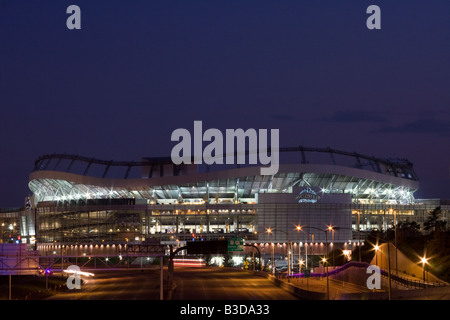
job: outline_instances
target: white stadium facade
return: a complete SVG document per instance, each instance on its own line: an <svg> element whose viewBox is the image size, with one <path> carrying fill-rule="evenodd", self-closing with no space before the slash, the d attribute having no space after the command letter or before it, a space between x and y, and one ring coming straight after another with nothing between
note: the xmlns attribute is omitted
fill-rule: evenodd
<svg viewBox="0 0 450 320"><path fill-rule="evenodd" d="M446 200L422 200L414 198L414 193L419 187L419 181L411 163L404 159L385 159L326 148L299 147L281 148L279 153L294 158L285 163L280 163L278 172L274 175L261 175L259 165L213 167L190 164L175 165L169 157L144 158L139 162L106 161L74 155L56 154L39 157L29 178L29 187L32 192L26 207L0 211L0 220L16 221L21 243L38 243L41 248L57 245L87 244L85 245L144 243L150 239L161 243L217 240L227 240L239 237L250 243L264 247L269 243L283 244L287 242L318 246L318 251L325 241L342 246L358 246L372 229L385 230L402 221L415 221L422 225L431 211L440 205L447 219L450 205ZM334 231L326 231L330 225Z"/></svg>

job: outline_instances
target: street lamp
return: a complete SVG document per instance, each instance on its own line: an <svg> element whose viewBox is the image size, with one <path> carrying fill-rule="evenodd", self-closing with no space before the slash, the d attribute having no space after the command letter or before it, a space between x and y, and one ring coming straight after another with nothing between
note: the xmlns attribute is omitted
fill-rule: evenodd
<svg viewBox="0 0 450 320"><path fill-rule="evenodd" d="M328 257L328 231L332 231L336 229L336 230L341 228L337 227L335 227L329 226L328 225L326 229L321 229L316 227L310 226L297 226L297 230L302 230L302 228L311 228L320 231L325 232L326 240L326 257ZM327 289L327 300L329 300L329 286L328 267L328 262L326 268ZM325 260L327 259L323 258L324 263L327 261Z"/></svg>
<svg viewBox="0 0 450 320"><path fill-rule="evenodd" d="M269 234L271 234L276 231L280 231L286 233L288 236L288 283L290 280L289 278L290 274L290 250L289 246L290 242L289 240L289 236L288 232L283 231L279 230L274 230L269 227L270 228L266 228L266 232ZM273 255L272 264L273 276L275 272L274 257L274 252ZM272 253L274 249L274 244L272 247Z"/></svg>
<svg viewBox="0 0 450 320"><path fill-rule="evenodd" d="M302 259L299 259L299 272L301 272L302 267L304 263L304 261Z"/></svg>
<svg viewBox="0 0 450 320"><path fill-rule="evenodd" d="M336 266L335 261L335 257L334 242L334 232L335 232L334 228L331 227L332 235L332 240L331 244L333 247L332 253L332 257L333 267L335 267Z"/></svg>
<svg viewBox="0 0 450 320"><path fill-rule="evenodd" d="M357 214L357 223L358 229L357 227L358 233L358 243L359 249L358 247L359 258L359 262L361 262L361 243L360 226L360 211L358 210L356 210L353 212Z"/></svg>
<svg viewBox="0 0 450 320"><path fill-rule="evenodd" d="M309 235L313 236L312 237L312 241L311 245L313 244L314 240L314 234L308 233L306 238L305 245L305 268L308 269L308 245ZM301 225L297 225L296 228L297 231L303 231L302 227ZM311 248L313 251L313 246ZM299 257L300 259L300 255L299 253Z"/></svg>
<svg viewBox="0 0 450 320"><path fill-rule="evenodd" d="M376 260L376 266L378 266L378 255L379 247L377 243L374 247Z"/></svg>
<svg viewBox="0 0 450 320"><path fill-rule="evenodd" d="M397 276L398 274L398 265L397 240L397 223L396 210L393 210L392 208L388 210L390 211L389 212L394 214L394 241L395 249L396 271Z"/></svg>
<svg viewBox="0 0 450 320"><path fill-rule="evenodd" d="M424 256L424 257L421 258L421 262L423 266L423 279L425 285L425 268L428 263L428 261L429 259Z"/></svg>
<svg viewBox="0 0 450 320"><path fill-rule="evenodd" d="M272 269L272 275L275 276L275 272L274 255L274 244L272 241L271 245L272 249L271 251ZM272 233L272 229L269 227L270 228L266 228L266 233L270 234Z"/></svg>
<svg viewBox="0 0 450 320"><path fill-rule="evenodd" d="M291 270L291 252L292 248L290 239L290 235L289 231L279 230L275 230L269 227L270 228L266 228L266 232L269 234L271 234L274 232L282 232L286 234L288 239L287 243L287 247L288 257L287 256L288 264L288 282L290 282ZM296 230L299 231L301 230L301 226L296 226ZM293 257L292 259L292 264L293 262Z"/></svg>
<svg viewBox="0 0 450 320"><path fill-rule="evenodd" d="M272 249L271 251L272 257L272 275L275 276L275 271L274 256L274 244L272 241L271 245Z"/></svg>

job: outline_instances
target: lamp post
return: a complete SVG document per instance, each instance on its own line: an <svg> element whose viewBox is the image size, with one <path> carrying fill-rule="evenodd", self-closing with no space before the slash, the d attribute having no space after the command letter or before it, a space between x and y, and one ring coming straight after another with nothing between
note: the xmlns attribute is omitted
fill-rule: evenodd
<svg viewBox="0 0 450 320"><path fill-rule="evenodd" d="M290 235L289 231L279 230L275 230L269 227L270 228L266 228L266 233L271 234L274 232L282 232L286 234L288 242L287 240L288 265L288 282L290 282L291 270L291 249ZM296 230L299 231L302 229L298 227L297 226Z"/></svg>
<svg viewBox="0 0 450 320"><path fill-rule="evenodd" d="M274 230L269 227L269 228L266 229L266 232L269 234L271 234L276 231L282 232L286 234L287 234L288 238L288 246L287 250L288 254L288 282L290 282L290 246L289 233L285 231L279 230ZM274 268L273 269L274 271Z"/></svg>
<svg viewBox="0 0 450 320"><path fill-rule="evenodd" d="M334 242L334 233L335 231L333 227L332 230L332 247L333 245L332 258L333 265L334 269L336 267L335 262L335 252L334 245L335 247Z"/></svg>
<svg viewBox="0 0 450 320"><path fill-rule="evenodd" d="M272 275L275 276L275 272L274 257L274 244L273 242L271 243L272 249L271 251L272 255Z"/></svg>
<svg viewBox="0 0 450 320"><path fill-rule="evenodd" d="M271 244L272 248L271 252L272 258L272 275L275 276L275 271L274 254L274 243L272 242ZM266 228L266 233L271 234L273 233L271 232L273 232L271 228L269 227L270 228Z"/></svg>
<svg viewBox="0 0 450 320"><path fill-rule="evenodd" d="M308 269L308 245L309 235L313 236L312 237L312 244L314 241L314 234L312 233L308 233L306 238L305 245L305 269ZM296 231L302 231L303 226L297 225L296 227ZM299 245L299 259L301 259L300 246L300 242ZM312 252L311 250L311 254L312 256ZM313 250L313 245L312 248Z"/></svg>
<svg viewBox="0 0 450 320"><path fill-rule="evenodd" d="M329 284L328 267L328 263L326 259L324 259L326 264L326 270L327 288L327 300L329 300ZM330 226L325 230L326 240L326 256L328 259L328 230L332 230L331 226Z"/></svg>
<svg viewBox="0 0 450 320"><path fill-rule="evenodd" d="M396 273L398 276L398 262L397 245L397 225L396 210L390 209L389 211L394 214L394 234L395 252L395 263Z"/></svg>
<svg viewBox="0 0 450 320"><path fill-rule="evenodd" d="M423 280L425 286L426 277L425 279L425 268L428 262L428 258L426 258L425 256L421 258L421 262L423 266Z"/></svg>
<svg viewBox="0 0 450 320"><path fill-rule="evenodd" d="M361 244L360 227L360 211L358 210L356 210L353 212L357 214L357 222L358 238L359 261L360 263L361 261Z"/></svg>
<svg viewBox="0 0 450 320"><path fill-rule="evenodd" d="M388 260L388 288L389 293L388 295L390 301L391 299L391 272L390 255L390 242L388 237L387 242Z"/></svg>
<svg viewBox="0 0 450 320"><path fill-rule="evenodd" d="M376 260L376 266L378 266L378 255L379 247L377 243L374 247Z"/></svg>
<svg viewBox="0 0 450 320"><path fill-rule="evenodd" d="M305 269L308 269L308 245L309 235L312 235L312 241L314 241L313 236L315 235L308 233L305 243ZM312 250L313 246L311 244L311 256L312 254Z"/></svg>
<svg viewBox="0 0 450 320"><path fill-rule="evenodd" d="M314 233L308 233L308 240L310 235L311 235L311 254L309 255L313 256L314 254ZM311 263L311 267L314 268L314 264L312 260ZM307 256L307 251L306 254Z"/></svg>
<svg viewBox="0 0 450 320"><path fill-rule="evenodd" d="M320 231L325 232L326 240L326 257L328 257L328 231L332 231L335 229L341 229L338 227L334 228L331 226L327 226L327 228L325 229L321 229L316 227L310 226L298 226L295 228L299 231L306 227L307 228L311 228ZM329 300L329 282L328 267L328 263L325 257L322 260L325 265L326 262L326 267L327 295L327 300Z"/></svg>
<svg viewBox="0 0 450 320"><path fill-rule="evenodd" d="M391 300L391 266L390 259L391 261L390 250L390 242L388 234L386 233L387 246L388 264L388 286L389 296L388 294L389 300ZM384 209L383 218L384 221L386 221L385 215L386 213L386 209ZM383 224L384 226L384 223Z"/></svg>

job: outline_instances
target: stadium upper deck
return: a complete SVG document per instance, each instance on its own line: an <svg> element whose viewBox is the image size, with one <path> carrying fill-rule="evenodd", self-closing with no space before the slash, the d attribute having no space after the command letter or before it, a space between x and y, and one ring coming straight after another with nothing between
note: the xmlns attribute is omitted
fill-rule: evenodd
<svg viewBox="0 0 450 320"><path fill-rule="evenodd" d="M325 193L350 193L354 203L379 203L408 204L414 202L413 194L419 187L418 177L414 171L412 163L405 159L384 159L326 148L310 148L301 147L280 148L280 154L288 154L298 156L289 164L280 164L278 173L274 175L260 175L260 166L235 167L218 170L208 166L202 172L199 166L190 164L174 165L169 158L143 158L141 162L106 161L74 155L58 154L41 156L35 162L34 170L30 175L29 186L33 193L35 204L48 201L59 203L73 201L82 203L94 199L139 199L140 203L178 204L189 203L256 203L258 193L276 193L291 192L292 187L314 187ZM140 176L136 177L136 168Z"/></svg>

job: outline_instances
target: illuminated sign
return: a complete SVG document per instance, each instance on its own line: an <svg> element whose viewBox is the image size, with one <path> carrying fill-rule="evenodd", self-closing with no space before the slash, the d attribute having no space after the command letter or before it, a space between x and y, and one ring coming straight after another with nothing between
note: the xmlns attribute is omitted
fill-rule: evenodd
<svg viewBox="0 0 450 320"><path fill-rule="evenodd" d="M308 187L306 187L300 191L296 199L298 199L298 203L317 203L318 199L318 195L317 194L312 188Z"/></svg>
<svg viewBox="0 0 450 320"><path fill-rule="evenodd" d="M228 245L227 248L229 252L232 251L243 251L243 248L244 244L243 239L239 238L232 238L232 239L228 241Z"/></svg>

